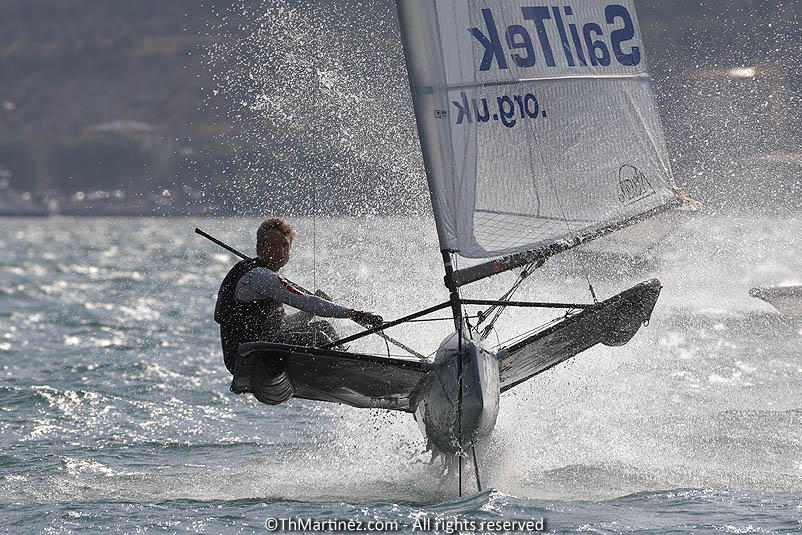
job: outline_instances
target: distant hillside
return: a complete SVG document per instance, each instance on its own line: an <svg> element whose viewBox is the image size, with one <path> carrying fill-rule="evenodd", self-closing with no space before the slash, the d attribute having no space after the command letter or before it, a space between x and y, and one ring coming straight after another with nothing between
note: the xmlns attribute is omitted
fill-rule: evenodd
<svg viewBox="0 0 802 535"><path fill-rule="evenodd" d="M154 124L178 133L219 132L222 125L200 104L211 88L211 77L202 60L199 46L221 38L209 34L208 21L219 22L212 12L226 13L232 3L248 5L258 13L260 4L268 6L274 3L189 0L2 0L0 26L0 100L15 102L13 131L38 136L79 135L90 125L124 117ZM686 0L670 2L636 2L649 43L649 54L655 69L661 72L716 59L735 64L750 60L749 56L777 54L798 46L799 15L802 8L799 2L717 0L704 2ZM392 6L392 1L382 0L365 3ZM333 0L317 5L335 4Z"/></svg>
<svg viewBox="0 0 802 535"><path fill-rule="evenodd" d="M230 190L234 183L247 185L270 175L273 189L281 182L290 201L297 185L283 179L293 174L319 173L339 182L332 191L373 202L367 189L420 191L419 156L413 156L415 129L405 123L396 129L391 122L409 121L409 96L406 90L393 0L314 0L238 1L228 0L2 0L0 24L0 164L12 170L12 185L22 190L55 188L66 193L80 189L132 188L144 191L183 187ZM772 64L788 101L799 101L802 3L788 0L680 0L671 2L635 0L672 153L701 157L684 146L694 113L677 107L688 86L683 73L695 69L761 64ZM315 124L295 121L288 130L280 120L258 120L246 125L242 114L255 113L237 97L255 88L229 79L218 97L212 94L222 83L214 76L233 65L210 64L205 51L211 48L247 75L251 67L263 77L272 75L265 47L254 51L254 20L278 5L298 9L330 41L331 53L346 57L351 46L353 67L371 69L362 80L355 72L349 97L369 92L395 114L378 123L369 110L362 116L353 114L347 98L325 104L313 99L296 104L291 94L302 90L284 77L282 89L294 106L278 112L290 115L313 104L328 117L342 117L346 123L322 133ZM108 130L109 123L120 119L144 124L147 130ZM283 37L305 52L303 30ZM308 48L310 54L328 55L325 42ZM382 68L394 79L385 86L378 82ZM262 25L281 24L287 20L261 20ZM341 146L325 145L339 135ZM244 127L263 131L239 135ZM264 188L253 187L252 194L264 194ZM271 79L261 79L262 87L270 87ZM371 59L360 63L359 53ZM353 187L365 189L355 196ZM280 49L283 41L269 44Z"/></svg>
<svg viewBox="0 0 802 535"><path fill-rule="evenodd" d="M200 87L209 87L210 76L202 64L198 46L209 38L203 37L209 13L195 0L139 0L135 1L81 0L4 0L0 22L0 99L16 103L12 131L37 136L80 135L91 125L120 118L133 119L156 125L178 133L215 131L210 117L199 108L204 94Z"/></svg>

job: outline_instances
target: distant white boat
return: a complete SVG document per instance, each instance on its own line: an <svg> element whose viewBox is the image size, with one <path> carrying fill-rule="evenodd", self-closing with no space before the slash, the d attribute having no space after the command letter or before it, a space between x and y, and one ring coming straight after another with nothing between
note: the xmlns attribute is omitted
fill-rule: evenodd
<svg viewBox="0 0 802 535"><path fill-rule="evenodd" d="M760 299L772 305L781 313L788 316L802 317L802 286L780 286L782 287L761 288L761 287L750 289L750 296Z"/></svg>

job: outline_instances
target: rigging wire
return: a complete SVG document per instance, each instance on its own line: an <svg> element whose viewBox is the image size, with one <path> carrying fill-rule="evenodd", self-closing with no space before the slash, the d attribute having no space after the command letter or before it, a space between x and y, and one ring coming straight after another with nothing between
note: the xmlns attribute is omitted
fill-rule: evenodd
<svg viewBox="0 0 802 535"><path fill-rule="evenodd" d="M586 271L585 275L589 286L588 287L594 302L594 304L599 304L595 291L591 282L589 272Z"/></svg>
<svg viewBox="0 0 802 535"><path fill-rule="evenodd" d="M559 194L553 177L546 162L545 156L539 146L529 145L528 156L537 205L537 214L540 215L541 205L540 193L537 186L537 179L535 175L534 152L536 150L545 171L546 178L552 189L564 223L571 238L575 240L575 234L566 215L565 209ZM487 317L493 314L492 318L480 335L480 340L485 340L494 329L495 324L507 308L505 305L494 305L479 314L479 320L477 327L483 323ZM538 259L527 265L521 272L517 280L499 301L509 301L532 272L544 263L546 259ZM530 136L535 137L533 126L530 122L528 128ZM588 274L588 282L590 283ZM591 284L591 292L593 292Z"/></svg>
<svg viewBox="0 0 802 535"><path fill-rule="evenodd" d="M573 230L565 212L565 208L559 194L553 174L551 173L547 164L545 156L538 145L537 151L544 169L546 170L547 176L553 191L565 225L572 240L576 240L576 235ZM591 295L594 299L594 303L599 304L592 284L590 280L590 272L585 268L585 273ZM530 135L533 135L533 125L531 122L527 125L530 131ZM531 143L530 145L530 161L531 159Z"/></svg>
<svg viewBox="0 0 802 535"><path fill-rule="evenodd" d="M316 214L317 210L316 197L317 182L316 177L316 173L313 173L313 181L312 196L313 210L312 214L313 224L313 291L317 292L316 277Z"/></svg>
<svg viewBox="0 0 802 535"><path fill-rule="evenodd" d="M449 321L453 322L453 318L430 318L426 319L419 319L409 320L404 323L419 323L430 322L445 321ZM477 316L468 316L469 319L474 319L479 318L478 314Z"/></svg>
<svg viewBox="0 0 802 535"><path fill-rule="evenodd" d="M312 286L313 294L317 294L316 273L316 219L317 205L316 200L317 178L317 172L314 168L310 169L312 176L311 201L313 230L312 236L313 240L313 284ZM318 110L318 114L313 112L312 116L322 117L318 109L320 104L320 96L321 90L319 76L319 71L314 64L310 68L313 78L318 75L316 90L313 91L313 97L312 110ZM317 135L313 134L313 146L318 153L322 152L322 130L321 128L314 128L314 119L312 120L313 131L318 131ZM313 345L317 345L317 331L313 329Z"/></svg>
<svg viewBox="0 0 802 535"><path fill-rule="evenodd" d="M550 181L563 219L569 234L572 240L576 240L576 235L571 227L570 223L566 215L563 203L558 193L554 177L549 174L549 181ZM595 304L598 304L594 288L590 280L590 273L586 266L582 266L585 268L585 274L589 287L590 292ZM548 169L543 153L538 148L538 152L545 169Z"/></svg>
<svg viewBox="0 0 802 535"><path fill-rule="evenodd" d="M495 350L499 349L503 346L508 346L514 342L524 339L534 334L542 331L552 326L557 324L576 313L576 310L569 310L563 317L559 317L537 326L527 331L517 335L502 342L499 341L498 333L496 333L498 345L494 348Z"/></svg>
<svg viewBox="0 0 802 535"><path fill-rule="evenodd" d="M493 305L486 310L478 313L479 321L476 327L478 328L487 318L491 314L495 313L489 324L484 329L480 334L480 340L486 339L493 330L495 324L507 307L506 305ZM512 297L533 270L542 265L542 261L538 260L531 263L524 268L516 281L510 289L502 297L499 301L510 301Z"/></svg>
<svg viewBox="0 0 802 535"><path fill-rule="evenodd" d="M312 200L313 243L313 293L318 290L316 283L316 221L317 205L316 201L317 179L317 174L316 170L312 169L312 190L311 194ZM315 100L313 108L318 110L317 117L323 117L319 110L320 100L320 94L322 90L320 86L319 74L319 70L313 66L313 73L318 75L317 91L315 91ZM317 148L319 152L322 152L323 144L321 139L323 128L317 128L318 134L316 137L318 138Z"/></svg>

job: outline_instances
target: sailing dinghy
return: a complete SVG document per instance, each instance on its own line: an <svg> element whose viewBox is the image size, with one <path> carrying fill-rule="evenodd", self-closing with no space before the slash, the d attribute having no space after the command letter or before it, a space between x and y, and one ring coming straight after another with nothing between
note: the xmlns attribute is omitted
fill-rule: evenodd
<svg viewBox="0 0 802 535"><path fill-rule="evenodd" d="M770 304L782 314L791 317L802 317L802 286L781 286L777 287L758 287L750 290L750 296L760 299Z"/></svg>
<svg viewBox="0 0 802 535"><path fill-rule="evenodd" d="M419 135L450 300L339 341L344 344L443 309L452 311L455 330L431 359L414 352L408 359L336 351L334 346L302 347L263 342L242 344L240 357L253 360L256 372L270 377L276 387L275 404L292 397L413 413L421 425L432 449L458 457L460 490L462 494L462 463L466 452L472 451L477 486L481 487L474 446L494 430L501 394L597 344L625 345L650 318L661 289L659 280L646 281L606 300L589 304L512 302L514 288L498 301L471 300L461 296L461 288L506 271L522 268L520 281L550 257L681 205L672 176L663 135L647 71L646 56L632 0L576 0L568 4L542 5L523 0L396 0ZM561 309L560 317L546 327L497 348L482 343L505 307ZM455 270L455 256L477 260L470 266ZM468 324L479 306L480 324Z"/></svg>

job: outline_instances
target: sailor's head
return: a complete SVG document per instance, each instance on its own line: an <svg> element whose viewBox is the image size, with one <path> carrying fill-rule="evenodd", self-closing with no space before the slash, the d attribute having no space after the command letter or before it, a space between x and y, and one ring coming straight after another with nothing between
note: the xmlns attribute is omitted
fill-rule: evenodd
<svg viewBox="0 0 802 535"><path fill-rule="evenodd" d="M279 218L272 218L264 221L260 226L257 232L257 253L272 271L277 271L289 262L291 244L294 237L295 233L291 226L283 220Z"/></svg>

